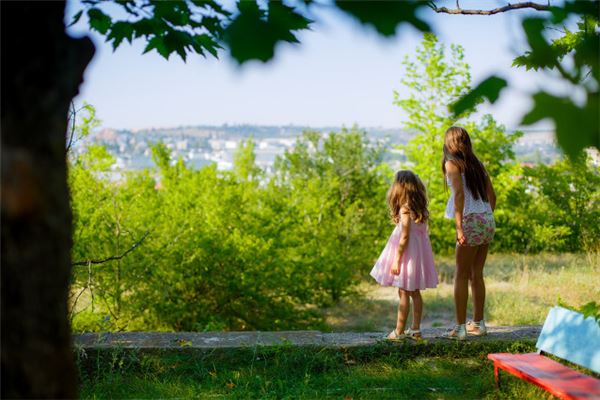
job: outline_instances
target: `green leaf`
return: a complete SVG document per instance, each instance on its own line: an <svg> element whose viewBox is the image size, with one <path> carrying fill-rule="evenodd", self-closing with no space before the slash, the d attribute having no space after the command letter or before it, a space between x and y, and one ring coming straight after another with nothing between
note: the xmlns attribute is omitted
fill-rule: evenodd
<svg viewBox="0 0 600 400"><path fill-rule="evenodd" d="M600 37L597 32L584 36L582 40L575 46L574 50L575 52L573 58L577 67L581 68L584 66L589 66L596 81L600 81L600 57L599 53L600 45Z"/></svg>
<svg viewBox="0 0 600 400"><path fill-rule="evenodd" d="M173 52L177 52L184 61L186 60L187 49L193 45L193 41L192 37L189 33L182 31L176 30L172 30L164 36L164 42L167 50L169 54Z"/></svg>
<svg viewBox="0 0 600 400"><path fill-rule="evenodd" d="M268 23L270 24L274 34L281 40L293 43L297 43L298 41L294 34L291 31L308 29L310 24L312 21L297 12L291 7L289 7L279 2L269 2L269 8Z"/></svg>
<svg viewBox="0 0 600 400"><path fill-rule="evenodd" d="M597 19L600 14L600 1L566 1L563 7L566 14L576 14L590 16Z"/></svg>
<svg viewBox="0 0 600 400"><path fill-rule="evenodd" d="M73 18L71 22L68 26L69 27L75 25L80 19L82 15L83 11L84 10L80 10L80 11L76 13L73 17Z"/></svg>
<svg viewBox="0 0 600 400"><path fill-rule="evenodd" d="M217 13L218 14L225 16L229 16L232 14L231 13L223 8L217 1L211 0L191 0L191 3L198 7L203 8L207 8L211 9Z"/></svg>
<svg viewBox="0 0 600 400"><path fill-rule="evenodd" d="M258 7L256 1L246 1L238 3L239 13L224 31L223 40L228 44L232 57L241 64L252 59L265 62L273 58L275 45L280 41L296 43L297 39L292 31L306 29L310 23L308 19L298 13L292 8L276 2L269 3L268 15Z"/></svg>
<svg viewBox="0 0 600 400"><path fill-rule="evenodd" d="M273 48L275 43L269 30L268 25L264 19L264 12L260 9L255 1L239 2L238 5L239 13L234 19L226 28L223 35L224 41L228 44L232 57L237 60L240 64L252 59L256 59L266 61L272 58L274 53Z"/></svg>
<svg viewBox="0 0 600 400"><path fill-rule="evenodd" d="M96 8L92 8L88 10L89 23L91 28L97 31L102 34L106 34L112 23L111 18L100 10Z"/></svg>
<svg viewBox="0 0 600 400"><path fill-rule="evenodd" d="M162 56L166 59L168 59L171 52L168 48L162 36L155 36L149 40L147 45L144 50L143 55L154 49Z"/></svg>
<svg viewBox="0 0 600 400"><path fill-rule="evenodd" d="M600 150L600 127L598 123L600 117L599 110L598 94L588 95L587 103L583 108L576 105L568 98L556 97L544 92L538 92L533 96L534 102L534 107L523 118L521 124L526 125L530 125L534 123L547 118L554 121L556 130L557 142L564 152L572 159L578 158L584 148L593 146Z"/></svg>
<svg viewBox="0 0 600 400"><path fill-rule="evenodd" d="M142 19L132 23L134 30L134 37L137 38L144 36L155 34L159 34L164 32L164 28L159 30L154 20L147 18Z"/></svg>
<svg viewBox="0 0 600 400"><path fill-rule="evenodd" d="M552 67L556 65L558 57L558 53L556 49L551 46L546 40L543 35L545 19L540 18L528 18L523 21L523 27L527 37L528 42L531 48L527 55L530 65L538 67Z"/></svg>
<svg viewBox="0 0 600 400"><path fill-rule="evenodd" d="M222 21L219 18L215 17L203 17L200 23L203 27L207 29L211 34L216 35L222 33L223 29Z"/></svg>
<svg viewBox="0 0 600 400"><path fill-rule="evenodd" d="M202 34L198 35L194 35L192 45L194 49L198 54L203 55L203 50L207 50L216 58L218 58L218 49L222 48L212 37L207 34Z"/></svg>
<svg viewBox="0 0 600 400"><path fill-rule="evenodd" d="M154 5L154 14L155 18L162 18L171 23L178 26L183 26L189 24L191 12L185 1L163 1L153 1L150 3Z"/></svg>
<svg viewBox="0 0 600 400"><path fill-rule="evenodd" d="M598 304L594 301L587 303L580 307L579 311L584 315L584 318L592 317L593 318L600 324L600 304Z"/></svg>
<svg viewBox="0 0 600 400"><path fill-rule="evenodd" d="M419 8L427 6L427 2L410 0L400 1L343 1L337 0L336 5L338 8L354 17L364 24L373 26L381 35L388 37L395 35L397 26L402 23L409 23L422 32L430 32L431 28L426 22L418 18L416 14Z"/></svg>
<svg viewBox="0 0 600 400"><path fill-rule="evenodd" d="M121 44L121 43L125 38L130 44L133 38L134 32L134 27L131 23L123 21L118 21L113 24L107 37L107 41L112 41L113 51Z"/></svg>
<svg viewBox="0 0 600 400"><path fill-rule="evenodd" d="M497 100L502 89L503 89L507 86L507 82L505 79L495 76L490 76L461 98L451 105L451 108L455 116L457 116L468 110L471 110L485 98L492 104Z"/></svg>

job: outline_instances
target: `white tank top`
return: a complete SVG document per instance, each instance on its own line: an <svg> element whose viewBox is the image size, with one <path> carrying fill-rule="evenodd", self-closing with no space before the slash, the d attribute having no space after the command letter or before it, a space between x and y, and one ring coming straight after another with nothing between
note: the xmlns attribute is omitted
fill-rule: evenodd
<svg viewBox="0 0 600 400"><path fill-rule="evenodd" d="M464 173L461 174L464 196L463 217L470 214L481 213L493 213L489 202L485 202L480 198L475 200L472 193L466 184ZM455 190L452 186L450 179L446 177L449 186L452 194L448 200L445 212L445 218L454 219L455 207L454 201L455 197Z"/></svg>

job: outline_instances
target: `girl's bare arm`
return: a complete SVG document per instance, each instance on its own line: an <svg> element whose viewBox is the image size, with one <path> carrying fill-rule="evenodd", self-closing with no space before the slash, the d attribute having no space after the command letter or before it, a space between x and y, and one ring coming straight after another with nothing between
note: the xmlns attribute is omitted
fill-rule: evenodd
<svg viewBox="0 0 600 400"><path fill-rule="evenodd" d="M464 190L460 171L457 165L450 161L445 162L446 172L452 186L454 192L455 220L458 244L464 244L464 236L462 224L464 203Z"/></svg>
<svg viewBox="0 0 600 400"><path fill-rule="evenodd" d="M401 257L408 243L410 232L409 234L410 222L410 211L405 207L401 207L401 227L402 227L399 245L398 250L398 256Z"/></svg>
<svg viewBox="0 0 600 400"><path fill-rule="evenodd" d="M399 243L398 250L396 257L396 261L392 267L392 274L396 275L399 274L399 267L401 258L407 246L409 240L410 220L410 211L404 205L401 209L401 220L400 218L401 230L400 239Z"/></svg>

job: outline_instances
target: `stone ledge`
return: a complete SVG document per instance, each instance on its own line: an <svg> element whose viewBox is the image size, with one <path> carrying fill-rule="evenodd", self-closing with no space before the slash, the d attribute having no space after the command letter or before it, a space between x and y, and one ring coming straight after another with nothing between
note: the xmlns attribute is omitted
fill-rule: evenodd
<svg viewBox="0 0 600 400"><path fill-rule="evenodd" d="M104 349L117 348L140 349L180 349L184 348L197 349L240 348L259 346L277 346L284 345L330 347L357 347L374 345L383 341L384 332L359 332L325 333L318 331L277 331L273 332L253 331L243 332L123 332L74 334L73 339L76 347L86 349ZM540 333L542 326L498 326L488 328L488 335L484 337L469 336L468 341L480 342L526 340L536 340ZM436 342L451 342L447 339L443 338L444 328L431 328L422 330L423 336L427 343Z"/></svg>

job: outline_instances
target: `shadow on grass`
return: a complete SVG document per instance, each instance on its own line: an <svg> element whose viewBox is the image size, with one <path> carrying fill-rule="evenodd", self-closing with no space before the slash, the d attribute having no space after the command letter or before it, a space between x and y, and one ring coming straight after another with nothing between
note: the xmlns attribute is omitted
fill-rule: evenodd
<svg viewBox="0 0 600 400"><path fill-rule="evenodd" d="M485 358L489 352L507 351L520 352L533 350L533 342L493 343L452 343L409 346L385 343L375 346L342 349L320 348L301 348L290 346L213 351L209 352L187 351L171 352L102 351L87 354L87 358L79 358L82 398L207 398L212 397L237 398L343 398L364 399L391 398L449 399L480 398L494 395L493 367ZM519 398L536 398L524 396L520 393Z"/></svg>

